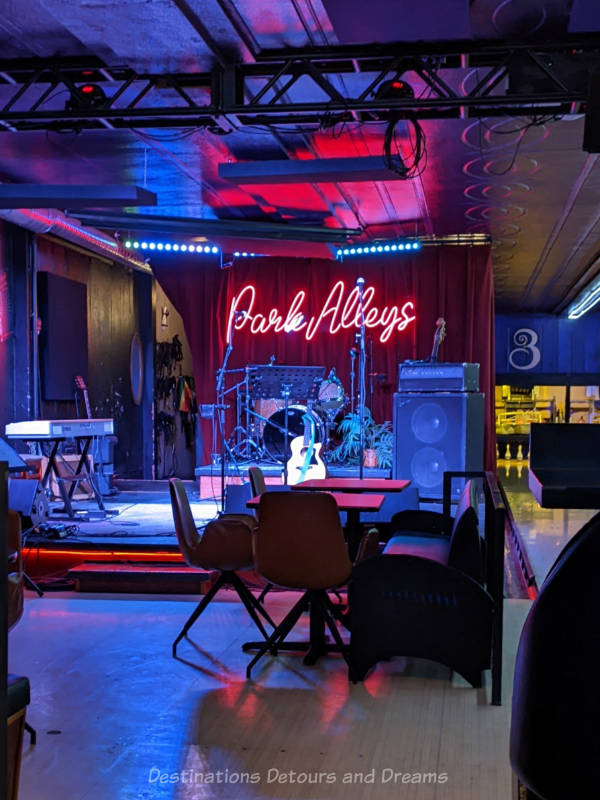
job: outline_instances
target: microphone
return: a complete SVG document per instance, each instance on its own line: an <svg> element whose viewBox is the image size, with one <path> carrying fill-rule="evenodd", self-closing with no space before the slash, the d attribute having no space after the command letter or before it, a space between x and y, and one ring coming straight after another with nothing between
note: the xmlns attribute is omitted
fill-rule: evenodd
<svg viewBox="0 0 600 800"><path fill-rule="evenodd" d="M243 320L247 316L247 312L242 310L239 310L234 313L234 319L237 323L238 320Z"/></svg>
<svg viewBox="0 0 600 800"><path fill-rule="evenodd" d="M365 280L363 277L358 277L356 280L356 284L361 290L364 285L365 281Z"/></svg>
<svg viewBox="0 0 600 800"><path fill-rule="evenodd" d="M269 361L269 366L271 366L275 363L276 359L276 357L274 354L270 356Z"/></svg>

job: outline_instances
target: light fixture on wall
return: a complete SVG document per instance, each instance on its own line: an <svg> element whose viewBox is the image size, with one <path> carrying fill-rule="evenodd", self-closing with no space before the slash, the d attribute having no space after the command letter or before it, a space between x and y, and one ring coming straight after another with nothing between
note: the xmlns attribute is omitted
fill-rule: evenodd
<svg viewBox="0 0 600 800"><path fill-rule="evenodd" d="M582 291L568 308L567 317L573 320L580 318L597 306L600 301L600 278L598 278Z"/></svg>
<svg viewBox="0 0 600 800"><path fill-rule="evenodd" d="M161 322L160 324L162 329L168 328L168 323L169 311L168 306L164 305L161 310Z"/></svg>

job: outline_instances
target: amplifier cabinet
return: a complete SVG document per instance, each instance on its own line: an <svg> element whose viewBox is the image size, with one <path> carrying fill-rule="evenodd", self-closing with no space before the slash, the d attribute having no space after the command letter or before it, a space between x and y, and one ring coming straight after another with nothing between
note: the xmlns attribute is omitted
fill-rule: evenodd
<svg viewBox="0 0 600 800"><path fill-rule="evenodd" d="M396 479L409 479L418 489L420 498L442 499L443 489L443 472L450 470L463 471L483 469L484 410L484 395L480 393L414 393L404 392L394 394L393 428L394 442L392 477ZM458 497L462 488L459 481L453 481L453 498Z"/></svg>
<svg viewBox="0 0 600 800"><path fill-rule="evenodd" d="M475 363L453 362L412 362L408 361L398 365L398 392L477 392L479 388L479 364Z"/></svg>

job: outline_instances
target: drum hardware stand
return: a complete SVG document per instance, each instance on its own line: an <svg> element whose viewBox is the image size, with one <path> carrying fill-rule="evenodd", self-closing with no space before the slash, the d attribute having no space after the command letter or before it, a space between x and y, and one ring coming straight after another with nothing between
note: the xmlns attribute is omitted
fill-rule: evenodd
<svg viewBox="0 0 600 800"><path fill-rule="evenodd" d="M353 347L349 350L350 356L350 413L354 413L355 407L355 360L357 353L357 349Z"/></svg>
<svg viewBox="0 0 600 800"><path fill-rule="evenodd" d="M368 343L368 351L369 373L369 408L373 413L374 380L373 365L373 338L369 336Z"/></svg>
<svg viewBox="0 0 600 800"><path fill-rule="evenodd" d="M360 329L358 334L359 348L358 389L358 401L357 405L359 418L359 478L363 480L364 470L365 419L365 399L366 389L365 372L366 360L365 337L365 326L364 303L363 291L365 282L364 278L360 277L356 279L356 285L358 288L358 294L360 314Z"/></svg>
<svg viewBox="0 0 600 800"><path fill-rule="evenodd" d="M289 435L289 401L291 389L291 383L282 382L281 389L281 393L284 400L284 451L283 482L286 486L288 483L288 474L287 463L289 459L289 443L288 439Z"/></svg>

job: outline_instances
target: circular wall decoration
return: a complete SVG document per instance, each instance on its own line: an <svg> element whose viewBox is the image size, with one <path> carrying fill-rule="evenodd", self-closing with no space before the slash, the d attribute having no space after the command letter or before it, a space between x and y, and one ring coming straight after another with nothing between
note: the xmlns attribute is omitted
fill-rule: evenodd
<svg viewBox="0 0 600 800"><path fill-rule="evenodd" d="M143 357L141 340L138 333L134 333L131 341L130 350L130 378L132 398L135 405L141 405L143 389Z"/></svg>

